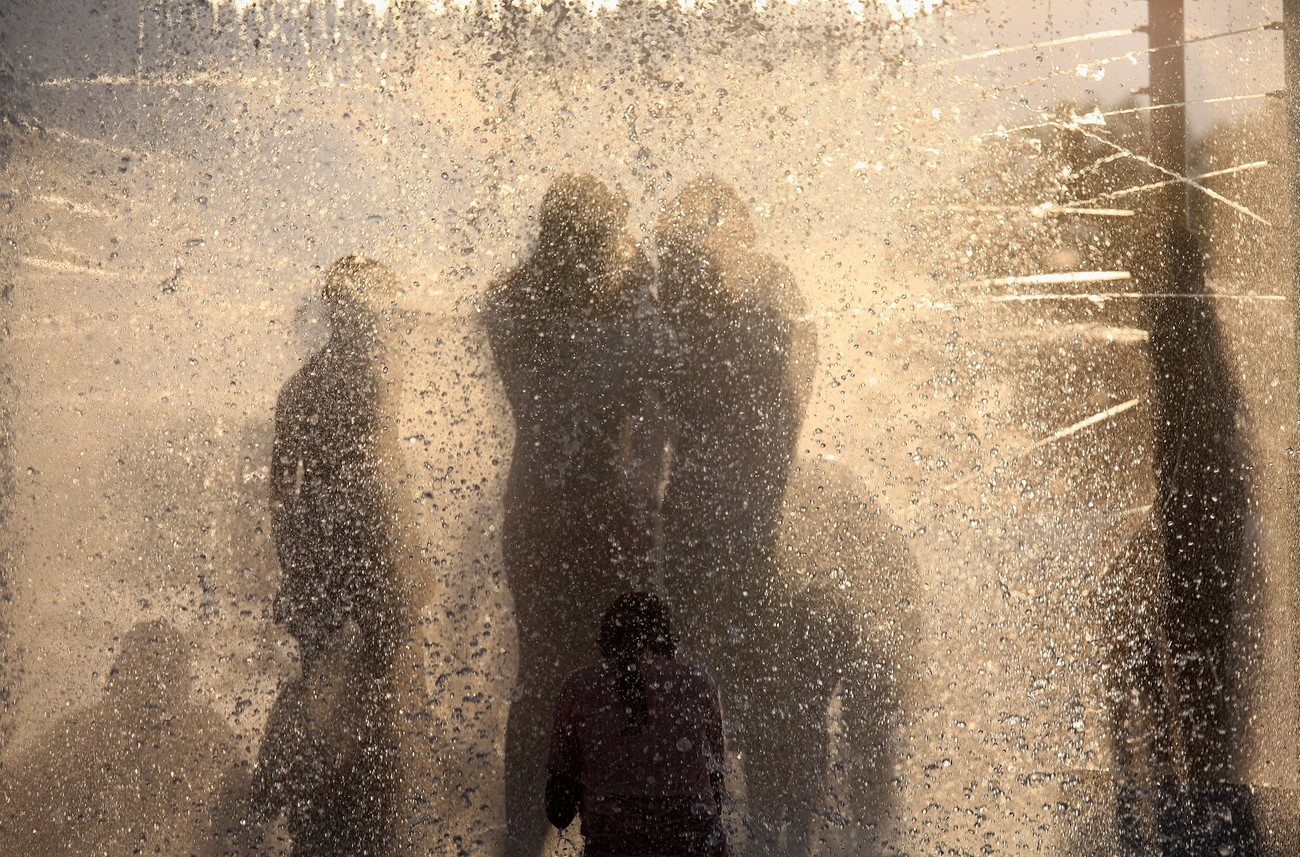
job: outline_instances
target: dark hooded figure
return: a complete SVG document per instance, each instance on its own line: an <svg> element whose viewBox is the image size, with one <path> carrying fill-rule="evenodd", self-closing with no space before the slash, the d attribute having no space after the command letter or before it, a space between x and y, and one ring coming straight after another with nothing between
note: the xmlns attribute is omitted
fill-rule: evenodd
<svg viewBox="0 0 1300 857"><path fill-rule="evenodd" d="M652 555L651 494L634 475L639 415L649 387L650 326L642 312L650 296L648 266L624 232L627 202L590 176L566 174L555 179L541 203L539 242L528 260L489 289L485 322L496 366L503 381L515 424L515 444L504 498L503 563L514 601L519 637L518 677L509 715L506 756L507 854L529 857L541 851L547 822L536 802L544 784L548 715L563 676L593 656L589 631L613 596L648 578Z"/></svg>
<svg viewBox="0 0 1300 857"><path fill-rule="evenodd" d="M782 667L794 663L807 621L796 616L781 593L775 550L783 499L809 394L816 349L815 333L804 319L801 299L788 269L754 248L754 230L745 206L731 187L714 178L702 178L686 186L659 217L655 235L660 260L659 296L668 330L669 353L664 390L665 418L671 433L671 467L662 507L664 587L682 623L683 645L716 675L743 754L753 828L751 842L755 851L771 850L792 812L806 814L814 808L790 806L788 728L777 721L794 717L810 729L824 729L824 715L776 686Z"/></svg>
<svg viewBox="0 0 1300 857"><path fill-rule="evenodd" d="M726 854L726 839L721 817L725 796L725 754L721 713L716 686L706 674L674 660L675 644L666 609L658 598L642 591L623 594L606 612L600 626L601 663L572 672L561 687L555 706L546 792L547 817L561 830L580 814L585 857L721 857Z"/></svg>
<svg viewBox="0 0 1300 857"><path fill-rule="evenodd" d="M275 618L299 641L302 674L283 688L271 712L255 772L252 801L259 820L285 814L297 857L388 853L399 816L403 785L417 763L408 752L399 763L399 745L412 736L400 724L427 709L411 639L420 598L412 569L418 566L420 552L409 543L393 488L393 469L400 460L395 423L402 377L393 305L399 286L391 272L376 261L349 255L327 271L321 295L329 311L330 338L284 386L277 401L270 481L272 529L284 577L275 600Z"/></svg>

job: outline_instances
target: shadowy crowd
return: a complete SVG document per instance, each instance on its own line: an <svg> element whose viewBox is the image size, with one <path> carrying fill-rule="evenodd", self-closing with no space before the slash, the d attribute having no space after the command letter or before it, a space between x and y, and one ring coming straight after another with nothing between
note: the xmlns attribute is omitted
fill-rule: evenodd
<svg viewBox="0 0 1300 857"><path fill-rule="evenodd" d="M505 746L506 857L541 855L551 821L564 827L582 804L590 854L724 855L728 818L746 856L809 855L834 822L866 853L886 846L898 781L896 740L913 649L915 567L906 547L857 475L831 458L799 456L798 443L817 368L817 338L789 269L759 248L753 221L735 189L712 176L694 180L661 207L645 246L630 237L627 200L589 175L557 177L540 203L538 241L524 262L488 288L480 314L515 425L499 542L519 635ZM282 574L272 613L297 643L301 670L279 689L251 772L237 764L237 739L217 716L189 701L191 663L185 640L165 622L143 623L123 638L104 700L13 757L5 801L11 840L30 853L266 853L281 830L297 857L426 852L439 781L418 620L428 598L428 571L404 502L397 424L405 346L396 277L379 262L349 255L328 269L321 291L331 334L279 392L270 465L271 529ZM1208 301L1163 303L1150 324L1157 395L1159 507L1113 563L1098 600L1133 610L1107 619L1122 630L1108 646L1107 682L1120 848L1177 853L1186 840L1251 847L1249 809L1228 797L1168 788L1209 770L1226 783L1232 762L1221 736L1240 734L1239 716L1222 702L1230 645L1225 614L1246 549L1235 389ZM610 754L622 746L646 771L674 752L686 773L632 793L583 802L577 770L591 770L581 737ZM1189 269L1137 272L1167 292L1205 287L1193 245L1162 254ZM678 836L627 818L627 807L650 806L681 822ZM841 806L830 810L832 756L839 757ZM149 795L177 795L176 783L201 801L174 805ZM674 740L688 720L702 738ZM597 724L582 711L622 711ZM1227 822L1206 807L1233 805ZM744 800L727 803L727 778Z"/></svg>
<svg viewBox="0 0 1300 857"><path fill-rule="evenodd" d="M518 630L518 673L509 708L505 765L506 854L539 855L548 831L544 802L553 715L564 678L597 659L597 625L607 606L628 591L656 592L676 625L673 649L716 680L730 753L718 763L743 788L744 802L727 808L752 855L806 855L828 813L831 711L840 712L850 813L864 843L884 835L895 775L892 739L901 709L900 665L911 653L906 607L912 572L909 554L857 477L833 460L797 456L797 442L813 385L818 343L789 270L758 248L753 222L735 190L715 178L696 179L661 208L649 245L639 247L627 230L628 201L592 177L566 174L554 180L541 203L537 244L523 263L488 289L481 316L514 420L515 442L505 489L501 551ZM182 724L205 736L207 773L176 773L214 796L194 829L163 835L178 808L139 806L115 795L129 761L107 759L70 780L84 785L62 797L37 791L15 806L41 854L110 840L74 808L101 805L88 792L104 793L123 816L104 823L133 847L174 846L193 853L264 853L287 845L298 856L418 853L427 839L438 780L429 742L431 704L425 688L419 618L428 596L428 571L400 493L402 476L397 424L405 349L396 276L379 262L349 255L327 270L321 292L331 334L284 386L277 400L270 468L271 529L282 574L272 614L298 645L300 671L279 689L251 772L235 764L234 739L183 699L192 665L183 641L169 625L142 625L124 641L120 664L139 680L140 713L121 725L67 723L63 735L99 735L119 753L152 742L151 776L186 753L166 742ZM85 715L93 721L121 715L120 680L110 680L108 708ZM36 765L54 750L41 745L15 764ZM153 679L131 666L142 657L159 663ZM45 811L62 813L60 826L36 823ZM666 660L647 674L678 675Z"/></svg>
<svg viewBox="0 0 1300 857"><path fill-rule="evenodd" d="M788 269L760 250L746 206L731 187L710 177L689 184L659 213L650 248L638 247L626 229L627 201L591 176L565 174L554 181L541 202L537 243L527 260L488 289L482 318L515 423L515 442L505 490L501 550L518 632L518 674L509 709L505 766L506 854L540 854L548 829L543 804L553 709L564 677L597 658L595 627L608 604L630 590L658 591L676 618L681 652L718 681L730 745L742 760L746 852L756 855L808 853L826 811L831 701L840 696L852 815L869 837L883 832L894 774L891 738L901 702L895 665L909 650L900 621L874 637L860 617L898 609L911 576L908 553L853 477L832 461L796 458L797 439L809 400L817 354L816 337ZM392 853L429 777L413 772L412 715L428 706L409 644L420 605L419 565L393 496L395 400L401 385L393 275L374 261L348 257L328 271L323 292L332 335L283 388L277 405L271 481L274 534L284 575L274 615L300 644L302 675L284 687L270 718L250 792L257 829L283 815L295 854ZM832 584L832 568L864 577L856 589Z"/></svg>
<svg viewBox="0 0 1300 857"><path fill-rule="evenodd" d="M854 520L851 500L828 521L820 488L852 491L851 481L814 486L835 464L805 461L801 496L790 498L798 437L812 388L817 340L789 270L759 249L747 207L730 186L710 177L690 183L664 207L653 227L654 265L626 233L626 201L591 177L574 175L557 178L541 204L539 240L532 256L488 291L485 324L517 427L506 494L502 549L519 631L519 676L509 715L506 758L507 855L539 854L547 825L536 797L543 789L550 711L564 676L596 657L593 629L606 604L630 588L659 590L677 619L684 656L708 668L720 687L732 745L743 758L750 854L806 854L825 804L831 695L841 691L849 757L873 765L852 780L861 787L855 814L874 827L889 808L884 785L890 778L889 726L899 694L878 664L888 660L861 640L860 594L835 588L806 564L849 542L868 552L880 521ZM907 550L893 543L888 557L840 556L845 568L862 569L858 561L886 560L865 573L901 578Z"/></svg>

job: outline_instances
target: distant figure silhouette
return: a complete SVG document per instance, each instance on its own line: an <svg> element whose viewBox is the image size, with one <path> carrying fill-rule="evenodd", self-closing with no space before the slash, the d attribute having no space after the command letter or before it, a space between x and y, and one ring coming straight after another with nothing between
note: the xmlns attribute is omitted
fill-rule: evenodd
<svg viewBox="0 0 1300 857"><path fill-rule="evenodd" d="M555 704L546 795L547 817L562 830L580 813L585 857L625 857L630 854L663 857L719 857L727 852L721 815L725 796L725 756L722 719L716 687L707 675L674 660L675 644L665 606L657 597L639 591L623 595L609 608L601 622L599 640L603 661L572 673L564 682Z"/></svg>
<svg viewBox="0 0 1300 857"><path fill-rule="evenodd" d="M398 765L403 720L425 710L414 646L403 645L413 634L420 587L409 570L419 553L409 545L392 475L400 460L395 424L402 377L391 308L399 286L391 273L376 261L352 256L337 261L326 274L322 295L329 314L330 338L283 387L277 404L270 480L272 528L283 574L274 614L301 645L301 676L283 688L270 717L255 776L254 801L267 817L286 814L297 857L389 853L404 779L414 761Z"/></svg>
<svg viewBox="0 0 1300 857"><path fill-rule="evenodd" d="M778 547L781 581L774 589L774 614L781 616L782 647L789 659L772 675L772 698L781 701L782 716L767 723L786 748L777 761L786 766L782 808L787 825L785 854L809 853L817 809L825 805L830 758L826 722L833 693L841 696L841 765L854 845L866 853L888 850L892 829L890 825L899 789L896 770L907 686L919 622L915 602L918 568L903 536L873 496L863 478L832 457L807 457L797 460L786 490Z"/></svg>
<svg viewBox="0 0 1300 857"><path fill-rule="evenodd" d="M800 640L780 596L775 548L783 499L808 398L816 351L815 331L804 319L801 299L788 269L753 248L754 230L745 206L730 185L705 177L686 186L657 220L655 238L660 257L659 292L671 347L663 400L672 443L671 468L662 507L664 583L669 600L684 619L682 635L686 651L707 661L720 684L737 743L744 753L754 852L769 852L792 811L805 815L812 807L790 807L789 750L783 717L816 718L815 728L824 729L824 720L777 686L785 665L793 663Z"/></svg>
<svg viewBox="0 0 1300 857"><path fill-rule="evenodd" d="M329 313L330 338L285 385L277 401L271 469L272 530L284 575L275 601L275 617L300 643L304 672L310 672L321 650L350 618L374 648L378 662L385 662L396 643L399 582L394 567L398 545L393 504L386 490L383 459L396 451L384 448L381 395L393 394L394 381L388 379L380 313L398 289L392 274L372 260L350 256L335 263L327 273L321 295Z"/></svg>
<svg viewBox="0 0 1300 857"><path fill-rule="evenodd" d="M184 854L217 857L220 808L247 787L247 773L240 768L237 736L218 714L191 701L191 662L188 643L169 623L160 620L139 623L121 638L101 702L68 717L6 762L4 784L0 789L0 854L126 857L144 853Z"/></svg>
<svg viewBox="0 0 1300 857"><path fill-rule="evenodd" d="M1246 689L1233 661L1244 637L1239 606L1251 603L1248 547L1249 479L1237 416L1241 395L1226 353L1214 300L1207 300L1203 255L1194 234L1181 227L1155 230L1143 236L1133 266L1135 276L1152 294L1189 296L1152 298L1150 321L1150 353L1155 390L1153 414L1157 498L1151 514L1110 565L1108 619L1117 625L1111 639L1109 697L1121 844L1135 852L1154 848L1162 854L1258 853L1261 839L1243 787L1230 786L1246 756L1242 749L1247 729Z"/></svg>
<svg viewBox="0 0 1300 857"><path fill-rule="evenodd" d="M626 202L589 175L565 175L556 179L541 202L539 242L530 257L488 291L485 323L494 357L515 421L515 442L505 494L502 542L504 567L513 597L519 636L518 676L509 714L506 754L507 854L529 857L541 851L547 822L536 801L544 783L548 714L563 676L595 655L588 632L612 597L650 576L652 547L651 496L630 473L639 410L647 393L650 332L637 313L649 298L648 265L624 233Z"/></svg>

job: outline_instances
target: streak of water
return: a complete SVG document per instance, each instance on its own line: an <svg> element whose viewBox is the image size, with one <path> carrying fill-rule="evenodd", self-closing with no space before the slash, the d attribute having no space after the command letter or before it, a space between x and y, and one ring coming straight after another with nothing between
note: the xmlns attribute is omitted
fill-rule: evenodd
<svg viewBox="0 0 1300 857"><path fill-rule="evenodd" d="M239 76L211 72L185 76L158 74L128 75L99 75L91 77L61 77L40 81L36 85L45 88L64 88L88 86L133 86L147 88L188 87L211 87L216 89L232 87L299 91L305 86L325 91L336 90L348 90L372 92L384 92L387 88L382 85L321 79L307 82L297 81L290 83L280 77L268 75L249 75Z"/></svg>
<svg viewBox="0 0 1300 857"><path fill-rule="evenodd" d="M1063 439L1120 414L1135 406L1141 401L1136 397L1106 409L1066 427L1058 430L1050 435L1035 442L1031 445L1031 449L1038 449Z"/></svg>
<svg viewBox="0 0 1300 857"><path fill-rule="evenodd" d="M1247 217L1265 226L1272 227L1272 223L1254 212L1246 206L1227 197L1201 184L1197 180L1160 165L1150 159L1106 138L1087 130L1076 123L1061 124L1062 129L1071 130L1113 149L1168 176L1175 182L1184 184L1203 193L1207 196L1232 208Z"/></svg>
<svg viewBox="0 0 1300 857"><path fill-rule="evenodd" d="M971 285L980 287L1085 283L1124 281L1132 278L1129 271L1079 271L1075 272L1060 272L993 278L976 282Z"/></svg>
<svg viewBox="0 0 1300 857"><path fill-rule="evenodd" d="M1101 31L998 48L929 62L916 66L920 70L940 68L964 62L991 58L1019 52L1123 37L1141 33L1140 29L1131 28ZM1180 46L1251 33L1279 29L1275 22L1198 37L1188 38L1176 43L1136 50L1113 59L1121 59Z"/></svg>
<svg viewBox="0 0 1300 857"><path fill-rule="evenodd" d="M1149 158L1107 138L1089 130L1079 121L1048 121L1052 126L1079 134L1110 149L1115 153L1147 166L1167 176L1174 182L1184 184L1233 209L1264 226L1273 227L1272 223L1245 206L1201 184L1197 180L1160 165ZM1050 116L1053 112L1042 108L1036 110L1023 102L1009 99L987 87L968 81L959 81L980 92L988 99L995 100L1022 110L1035 112L1039 116Z"/></svg>
<svg viewBox="0 0 1300 857"><path fill-rule="evenodd" d="M1191 100L1165 104L1158 104L1096 112L1088 115L1103 119L1115 116L1140 114L1178 107L1195 106L1257 100L1267 98L1277 97L1279 93L1271 91L1266 92ZM974 138L975 142L981 142L990 136L1003 136L1011 133L1055 127L1065 119L1057 118L1008 128L1002 128L977 134ZM1111 162L1104 159L1103 162Z"/></svg>
<svg viewBox="0 0 1300 857"><path fill-rule="evenodd" d="M1078 205L1086 205L1180 183L1180 179L1169 179L1161 181L1130 187L1097 195L1088 199L1079 201ZM1193 178L1198 181L1208 178L1223 176L1260 168L1268 166L1277 166L1268 161L1262 160L1199 174Z"/></svg>
<svg viewBox="0 0 1300 857"><path fill-rule="evenodd" d="M1138 31L1130 29L1115 29L1039 41L1011 46L989 49L984 51L933 61L919 65L917 70L926 70L940 68L964 62L1002 56L1019 52L1101 40L1106 40L1133 35Z"/></svg>
<svg viewBox="0 0 1300 857"><path fill-rule="evenodd" d="M1131 209L1089 207L1079 204L1064 206L1048 202L1035 205L957 205L935 206L912 206L920 210L930 209L958 213L985 214L990 213L1023 213L1036 217L1074 215L1108 217L1132 217L1136 212Z"/></svg>
<svg viewBox="0 0 1300 857"><path fill-rule="evenodd" d="M40 257L23 256L19 258L23 264L33 267L64 274L71 274L80 276L87 275L102 278L116 279L121 275L117 273L61 260L53 260Z"/></svg>
<svg viewBox="0 0 1300 857"><path fill-rule="evenodd" d="M1019 450L1004 456L1000 461L1004 465L1022 459L1035 451L1124 413L1140 403L1140 397L1136 397L1094 414L1038 440ZM967 485L981 474L981 468L972 468L971 472L941 487L940 491L949 492Z"/></svg>
<svg viewBox="0 0 1300 857"><path fill-rule="evenodd" d="M1103 303L1109 300L1122 299L1175 299L1261 301L1287 302L1289 298L1283 295L1255 294L1193 294L1171 293L1121 292L1114 293L1072 293L1004 295L975 299L974 303L1003 303L1037 301L1074 300L1084 300L1096 303Z"/></svg>
<svg viewBox="0 0 1300 857"><path fill-rule="evenodd" d="M85 203L75 201L62 196L51 194L39 194L28 197L33 201L43 205L70 211L77 214L93 216L103 218L111 216L108 211Z"/></svg>

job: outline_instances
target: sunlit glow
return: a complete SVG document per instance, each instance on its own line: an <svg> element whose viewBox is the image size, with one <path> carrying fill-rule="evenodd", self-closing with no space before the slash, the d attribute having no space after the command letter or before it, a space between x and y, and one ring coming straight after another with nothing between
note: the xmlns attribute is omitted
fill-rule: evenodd
<svg viewBox="0 0 1300 857"><path fill-rule="evenodd" d="M1106 126L1106 119L1100 108L1096 108L1085 114L1081 115L1075 112L1071 112L1070 121L1076 125Z"/></svg>
<svg viewBox="0 0 1300 857"><path fill-rule="evenodd" d="M892 19L898 21L916 17L921 14L928 14L934 11L942 5L943 0L878 0L889 12Z"/></svg>
<svg viewBox="0 0 1300 857"><path fill-rule="evenodd" d="M900 22L934 12L945 4L945 0L844 0L826 4L841 7L856 21L866 20L868 7L873 5L887 13L891 21ZM620 0L578 0L577 4L589 15L593 17L620 10ZM251 9L265 4L265 0L208 0L214 7L229 6L241 15ZM682 13L697 13L713 7L713 3L708 0L670 0ZM376 18L383 19L393 7L393 0L358 0ZM553 5L557 0L537 0L521 5L529 14L536 15ZM419 0L434 15L444 15L449 5L443 0ZM345 0L301 0L300 7L305 8L315 3L333 2L339 12L346 8ZM451 5L463 12L480 5L476 0L452 0ZM753 9L761 14L771 6L770 0L753 0ZM783 0L788 5L801 5L804 0ZM498 18L501 13L498 6L489 17Z"/></svg>

